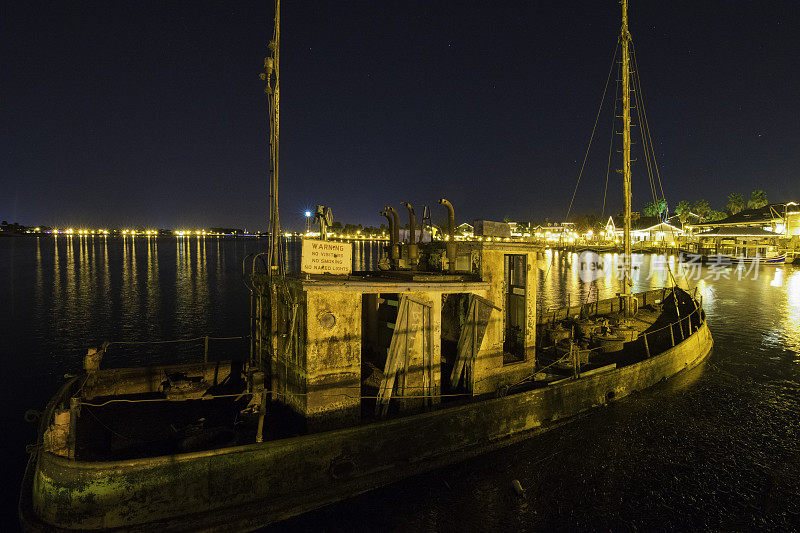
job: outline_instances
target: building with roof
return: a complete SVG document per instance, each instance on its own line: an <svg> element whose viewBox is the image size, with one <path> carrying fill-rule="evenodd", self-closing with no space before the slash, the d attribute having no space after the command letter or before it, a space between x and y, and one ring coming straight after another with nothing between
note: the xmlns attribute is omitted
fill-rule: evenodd
<svg viewBox="0 0 800 533"><path fill-rule="evenodd" d="M662 242L675 242L686 233L679 227L663 221L656 217L641 217L631 223L631 242L635 243L638 242L657 243ZM614 220L613 217L609 217L606 227L606 234L614 233L615 237L621 239L624 234L624 230L623 225Z"/></svg>
<svg viewBox="0 0 800 533"><path fill-rule="evenodd" d="M533 234L536 239L543 239L547 241L557 242L565 242L577 238L575 223L571 222L564 222L562 223L550 223L536 226L533 230Z"/></svg>
<svg viewBox="0 0 800 533"><path fill-rule="evenodd" d="M765 258L777 255L778 240L782 235L758 226L724 226L708 229L695 235L698 241L698 253L709 255L723 254L738 257L753 257L757 256Z"/></svg>
<svg viewBox="0 0 800 533"><path fill-rule="evenodd" d="M747 209L721 220L698 223L686 224L695 232L705 232L719 228L739 228L733 233L746 233L758 228L768 231L774 236L792 237L800 235L800 205L795 202L768 204L764 207L753 209Z"/></svg>
<svg viewBox="0 0 800 533"><path fill-rule="evenodd" d="M458 225L455 230L456 235L459 235L465 237L474 237L474 226L466 222L465 222Z"/></svg>
<svg viewBox="0 0 800 533"><path fill-rule="evenodd" d="M695 213L690 211L686 217L685 223L681 225L680 214L675 214L671 216L667 219L667 223L674 226L679 227L683 227L687 228L701 221L701 217Z"/></svg>

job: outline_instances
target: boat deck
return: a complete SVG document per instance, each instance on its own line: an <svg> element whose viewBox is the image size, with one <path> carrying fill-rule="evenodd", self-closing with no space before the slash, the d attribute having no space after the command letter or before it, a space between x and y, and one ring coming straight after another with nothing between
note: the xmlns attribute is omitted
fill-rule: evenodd
<svg viewBox="0 0 800 533"><path fill-rule="evenodd" d="M134 394L91 398L81 402L81 414L76 431L76 458L91 461L123 460L207 450L252 443L257 433L258 415L247 407L250 399L244 383L240 381L217 386L201 399L182 401L169 401L160 393ZM576 331L575 343L583 348L584 356L579 367L580 373L617 368L640 362L648 357L648 351L641 340L646 334L650 353L658 353L674 345L683 333L673 326L679 317L686 317L696 310L694 300L686 293L678 291L676 308L671 292L666 304L656 303L641 307L634 317L626 320L618 313L603 313L580 317L568 316L557 322L559 327ZM537 373L499 392L514 393L546 387L575 373L574 362L556 345L542 342L537 352ZM282 439L305 434L304 421L277 402L269 402L264 421L263 437L265 441ZM612 324L617 327L623 320L629 329L635 331L634 341L624 343L621 350L605 352L595 347L588 349L589 339L581 337L581 328L596 328L598 324ZM487 396L475 397L464 393L443 396L441 406L449 406L483 400ZM374 401L363 401L361 425L375 422ZM373 391L367 387L361 393L367 398ZM403 416L391 409L389 417ZM701 317L696 315L696 324L700 325Z"/></svg>

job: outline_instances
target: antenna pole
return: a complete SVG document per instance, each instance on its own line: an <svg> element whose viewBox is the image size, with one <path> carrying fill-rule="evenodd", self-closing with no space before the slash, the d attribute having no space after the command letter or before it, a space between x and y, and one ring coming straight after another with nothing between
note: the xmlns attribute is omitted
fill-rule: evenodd
<svg viewBox="0 0 800 533"><path fill-rule="evenodd" d="M628 19L627 14L628 0L621 0L622 8L622 21L620 37L620 43L622 50L622 73L623 125L623 184L624 206L624 259L625 263L623 286L623 299L625 307L624 312L625 316L630 316L632 311L631 298L631 223L631 125L630 102L630 78L629 45L631 38L628 28Z"/></svg>

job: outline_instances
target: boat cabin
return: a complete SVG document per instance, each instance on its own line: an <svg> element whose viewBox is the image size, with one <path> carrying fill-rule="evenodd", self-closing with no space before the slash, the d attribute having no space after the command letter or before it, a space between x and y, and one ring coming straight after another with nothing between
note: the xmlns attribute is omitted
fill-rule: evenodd
<svg viewBox="0 0 800 533"><path fill-rule="evenodd" d="M535 370L537 249L525 244L500 242L433 243L419 255L413 270L402 266L408 259L409 246L400 246L397 265L384 271L287 275L270 287L266 275L255 275L254 360L265 369L265 386L272 401L300 417L309 432L357 424L363 420L423 411L444 402L484 395L494 395L530 375ZM330 243L333 248L344 243Z"/></svg>

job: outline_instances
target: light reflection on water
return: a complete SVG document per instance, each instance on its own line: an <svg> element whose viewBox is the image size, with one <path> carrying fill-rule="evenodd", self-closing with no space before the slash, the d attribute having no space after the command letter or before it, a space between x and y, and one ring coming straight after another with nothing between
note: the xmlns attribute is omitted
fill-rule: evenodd
<svg viewBox="0 0 800 533"><path fill-rule="evenodd" d="M787 308L785 313L783 313L783 320L780 329L786 332L786 337L787 343L795 352L800 353L800 271L796 270L789 275L785 282L785 288L787 295ZM795 362L800 363L800 359L795 359Z"/></svg>
<svg viewBox="0 0 800 533"><path fill-rule="evenodd" d="M762 267L757 279L713 278L704 267L697 281L670 256L636 256L633 292L664 285L671 277L661 266L668 264L681 285L701 293L715 340L715 351L704 365L651 390L582 417L568 425L502 451L415 478L288 522L281 528L353 530L386 529L451 529L455 522L467 529L507 528L536 529L739 529L755 527L783 528L800 521L800 269L794 266ZM9 482L3 485L9 520L13 518L17 484L25 461L24 446L33 440L33 430L21 420L25 409L43 406L66 372L78 372L85 349L106 340L137 340L244 335L248 334L249 296L240 276L243 257L265 248L264 241L205 238L108 237L72 236L0 239L0 297L4 327L2 357L11 381L6 416ZM621 289L616 278L607 276L586 284L581 281L578 254L546 251L539 277L542 306L549 307L612 296ZM358 242L354 248L354 269L374 269L380 254L378 243ZM529 494L523 503L512 495L511 480L518 478ZM290 242L286 252L290 270L299 263L299 246ZM120 354L110 362L141 364L151 357ZM202 354L198 345L190 351L169 354L178 361ZM620 257L606 253L602 259L613 269L620 264Z"/></svg>

